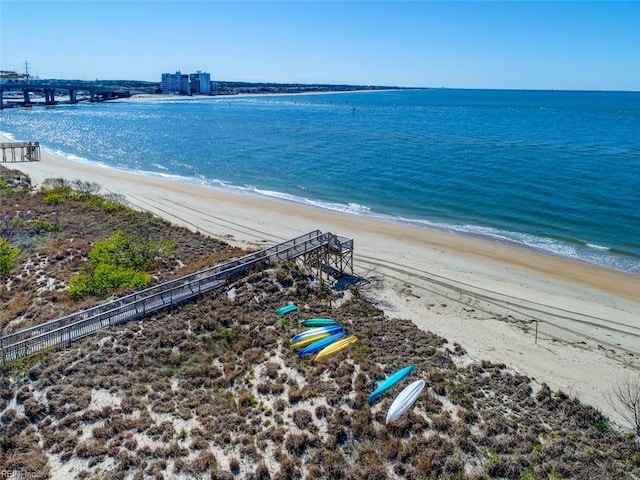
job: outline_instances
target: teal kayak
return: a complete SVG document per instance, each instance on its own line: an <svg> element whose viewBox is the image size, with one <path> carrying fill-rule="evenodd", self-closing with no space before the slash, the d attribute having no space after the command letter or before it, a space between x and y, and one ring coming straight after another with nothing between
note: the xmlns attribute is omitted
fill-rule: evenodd
<svg viewBox="0 0 640 480"><path fill-rule="evenodd" d="M336 320L327 318L310 318L312 319L307 319L301 322L301 325L305 327L320 327L333 325L337 325L338 323Z"/></svg>
<svg viewBox="0 0 640 480"><path fill-rule="evenodd" d="M384 380L373 392L368 399L368 403L371 404L383 394L384 392L392 387L401 380L413 372L418 367L414 366L407 366L397 371L393 374Z"/></svg>
<svg viewBox="0 0 640 480"><path fill-rule="evenodd" d="M293 311L297 310L297 306L294 304L289 304L275 310L276 315L283 315L292 311Z"/></svg>
<svg viewBox="0 0 640 480"><path fill-rule="evenodd" d="M342 331L329 336L318 340L308 345L298 352L298 355L301 357L305 355L319 352L320 350L338 340L346 336L347 332Z"/></svg>

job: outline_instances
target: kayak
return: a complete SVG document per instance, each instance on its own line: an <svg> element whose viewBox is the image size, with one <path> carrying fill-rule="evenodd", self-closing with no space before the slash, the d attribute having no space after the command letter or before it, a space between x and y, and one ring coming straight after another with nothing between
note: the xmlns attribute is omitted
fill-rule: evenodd
<svg viewBox="0 0 640 480"><path fill-rule="evenodd" d="M341 325L329 325L331 326L318 327L309 329L303 332L297 334L292 337L290 341L294 343L305 338L321 333L327 333L330 335L338 332L343 330L345 328Z"/></svg>
<svg viewBox="0 0 640 480"><path fill-rule="evenodd" d="M324 348L316 355L315 360L319 361L332 355L344 349L358 340L357 336L351 335L331 344Z"/></svg>
<svg viewBox="0 0 640 480"><path fill-rule="evenodd" d="M290 344L294 348L299 349L320 340L330 336L331 334L327 332L321 332L314 335L303 338Z"/></svg>
<svg viewBox="0 0 640 480"><path fill-rule="evenodd" d="M390 376L385 379L371 394L368 399L368 403L371 404L377 399L386 391L392 387L401 380L409 375L416 370L417 366L407 366L397 371Z"/></svg>
<svg viewBox="0 0 640 480"><path fill-rule="evenodd" d="M417 399L425 385L425 381L421 379L413 382L403 389L394 400L389 409L386 418L386 423L393 421L400 417L403 413L411 407Z"/></svg>
<svg viewBox="0 0 640 480"><path fill-rule="evenodd" d="M320 327L333 325L337 325L338 323L336 320L327 318L310 318L312 319L307 319L301 322L301 325L305 327Z"/></svg>
<svg viewBox="0 0 640 480"><path fill-rule="evenodd" d="M343 331L337 333L321 339L314 342L308 345L298 352L298 355L301 357L308 354L316 353L327 346L340 339L346 336L348 334Z"/></svg>
<svg viewBox="0 0 640 480"><path fill-rule="evenodd" d="M293 311L297 310L297 306L294 304L288 304L286 305L281 307L275 310L276 315L283 315L292 311Z"/></svg>

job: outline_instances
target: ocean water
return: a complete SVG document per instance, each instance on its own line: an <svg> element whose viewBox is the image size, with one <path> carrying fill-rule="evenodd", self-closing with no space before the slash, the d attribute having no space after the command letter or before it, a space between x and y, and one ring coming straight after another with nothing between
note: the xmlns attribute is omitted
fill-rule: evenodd
<svg viewBox="0 0 640 480"><path fill-rule="evenodd" d="M0 114L0 131L14 139L40 141L43 147L78 161L94 162L107 166L297 202L356 215L367 215L515 244L557 255L640 274L640 92L509 91L427 89L304 95L245 96L133 101L3 110Z"/></svg>

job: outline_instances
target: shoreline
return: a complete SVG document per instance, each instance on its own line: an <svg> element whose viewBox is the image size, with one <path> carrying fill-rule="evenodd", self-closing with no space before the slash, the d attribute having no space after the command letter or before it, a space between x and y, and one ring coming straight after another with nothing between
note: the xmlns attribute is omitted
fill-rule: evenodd
<svg viewBox="0 0 640 480"><path fill-rule="evenodd" d="M122 193L133 208L149 211L171 222L245 248L260 248L317 228L354 238L354 272L372 281L362 290L389 317L410 319L421 329L431 331L461 345L472 359L503 363L555 390L562 390L599 409L620 424L620 419L603 398L618 377L625 371L640 372L640 357L637 346L640 339L640 275L555 256L521 247L369 217L331 211L278 199L228 191L166 178L102 167L43 152L41 162L3 164L28 174L37 186L46 178L78 179L100 183L103 192ZM536 344L533 330L539 326Z"/></svg>
<svg viewBox="0 0 640 480"><path fill-rule="evenodd" d="M357 212L352 204L318 201L315 205L311 199L279 192L282 195L267 195L256 189L230 184L226 185L221 181L200 180L196 178L160 172L133 170L111 166L62 152L56 152L41 146L42 152L67 161L102 169L113 170L123 175L137 175L143 177L155 178L187 185L208 188L239 195L247 195L268 201L273 200L334 213L356 216L378 221L395 223L400 227L405 226L460 237L507 246L561 259L631 274L640 277L640 258L633 253L614 248L602 247L585 242L568 239L563 240L567 246L581 250L585 257L577 253L572 255L559 253L552 248L547 249L528 244L526 240L519 240L510 236L528 236L530 241L543 240L547 239L530 233L495 229L494 233L478 233L475 229L480 227L474 225L464 226L455 223L441 224L430 219L406 218L388 213L377 212L370 214ZM612 259L608 262L589 261L587 254L592 251L603 250L608 252L606 258ZM14 136L0 131L0 140L7 141ZM251 96L269 95L280 96L284 94L242 94L237 96ZM638 264L627 265L626 262L633 258ZM164 95L163 100L171 100L174 96ZM188 101L197 97L180 97ZM121 99L113 101L131 101L131 99ZM334 92L315 92L321 94ZM370 210L365 205L363 209ZM630 267L625 270L624 265ZM640 299L640 295L633 299Z"/></svg>

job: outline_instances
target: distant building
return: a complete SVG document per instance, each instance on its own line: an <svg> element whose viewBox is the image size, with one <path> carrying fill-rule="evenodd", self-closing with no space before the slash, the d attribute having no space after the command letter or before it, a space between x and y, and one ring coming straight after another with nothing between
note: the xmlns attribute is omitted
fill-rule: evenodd
<svg viewBox="0 0 640 480"><path fill-rule="evenodd" d="M209 73L202 72L198 70L194 73L190 74L190 90L192 94L211 94L211 82Z"/></svg>
<svg viewBox="0 0 640 480"><path fill-rule="evenodd" d="M178 70L175 74L165 73L162 74L161 87L163 93L182 95L190 95L189 79L189 75L180 73Z"/></svg>
<svg viewBox="0 0 640 480"><path fill-rule="evenodd" d="M36 77L28 77L27 75L18 73L14 71L0 70L0 80L9 82L24 81L29 79L27 78L38 78Z"/></svg>

